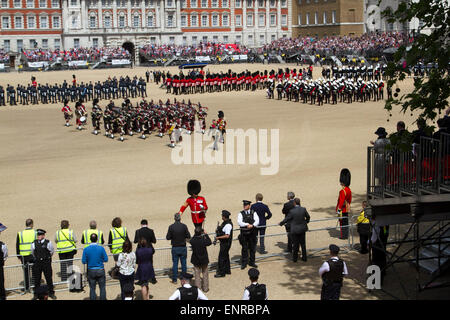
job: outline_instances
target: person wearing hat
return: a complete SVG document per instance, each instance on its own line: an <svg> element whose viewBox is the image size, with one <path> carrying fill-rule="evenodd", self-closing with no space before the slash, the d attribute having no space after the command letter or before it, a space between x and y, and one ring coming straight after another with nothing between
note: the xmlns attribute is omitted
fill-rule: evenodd
<svg viewBox="0 0 450 320"><path fill-rule="evenodd" d="M265 284L259 284L258 281L259 276L260 272L255 268L250 268L248 271L249 278L251 282L251 285L245 288L243 298L242 300L267 300L268 296L267 289Z"/></svg>
<svg viewBox="0 0 450 320"><path fill-rule="evenodd" d="M250 209L251 201L243 200L243 209L238 215L237 219L240 229L239 241L242 247L241 254L241 269L246 268L247 264L252 267L258 267L255 263L255 256L257 240L257 230L256 228L259 224L259 219L258 215L255 211Z"/></svg>
<svg viewBox="0 0 450 320"><path fill-rule="evenodd" d="M352 199L352 193L350 188L349 188L351 180L351 173L347 168L343 168L340 173L340 180L341 189L339 193L336 209L336 212L339 218L340 217L339 221L341 228L340 239L347 239L349 230L348 229L348 218L350 211L350 207Z"/></svg>
<svg viewBox="0 0 450 320"><path fill-rule="evenodd" d="M181 222L181 216L178 212L174 216L175 222L169 226L168 231L166 236L166 240L171 240L172 250L171 249L173 263L172 270L172 283L176 284L177 280L178 270L178 262L180 259L182 269L182 273L187 271L186 258L187 260L187 252L186 241L190 239L191 236L186 225Z"/></svg>
<svg viewBox="0 0 450 320"><path fill-rule="evenodd" d="M54 252L54 248L52 242L45 238L46 231L42 229L36 229L37 238L31 245L31 252L34 258L34 262L33 264L32 271L34 283L34 295L33 300L37 299L36 289L41 285L41 277L43 272L49 291L49 295L52 299L56 299L53 285L51 260Z"/></svg>
<svg viewBox="0 0 450 320"><path fill-rule="evenodd" d="M323 263L319 270L319 274L322 278L323 282L321 293L321 300L339 300L341 288L343 283L343 277L348 274L347 267L344 260L339 259L338 255L340 248L336 245L332 244L329 246L330 254L330 259Z"/></svg>
<svg viewBox="0 0 450 320"><path fill-rule="evenodd" d="M386 147L390 142L387 138L387 133L384 127L379 127L375 133L379 137L374 141L369 142L374 146L374 157L375 155L374 165L375 173L374 171L375 181L375 185L377 188L381 187L380 184L384 175L384 169L383 165L385 160L385 151Z"/></svg>
<svg viewBox="0 0 450 320"><path fill-rule="evenodd" d="M35 290L36 300L48 300L49 294L49 290L47 285L45 284L40 286Z"/></svg>
<svg viewBox="0 0 450 320"><path fill-rule="evenodd" d="M179 213L181 216L188 206L189 206L191 210L192 221L193 221L195 227L199 226L202 227L208 207L205 198L198 195L201 191L201 183L197 180L189 180L187 186L187 191L190 196L180 208Z"/></svg>
<svg viewBox="0 0 450 320"><path fill-rule="evenodd" d="M6 244L1 241L0 242L0 301L2 300L6 300L6 293L4 283L4 263L6 260L8 256L8 249ZM4 225L0 223L0 233L6 229Z"/></svg>
<svg viewBox="0 0 450 320"><path fill-rule="evenodd" d="M27 291L30 289L29 273L30 265L33 261L33 256L31 252L31 247L32 243L36 240L36 232L33 228L33 219L27 219L25 223L26 227L25 229L17 233L16 244L16 253L20 261L21 261L24 273L24 290Z"/></svg>
<svg viewBox="0 0 450 320"><path fill-rule="evenodd" d="M184 272L182 272L180 276L181 287L176 290L169 298L169 300L209 300L200 289L195 286L191 286L190 282L194 275Z"/></svg>
<svg viewBox="0 0 450 320"><path fill-rule="evenodd" d="M214 245L218 239L220 242L220 246L217 271L214 277L216 278L225 277L226 274L231 274L229 251L231 247L232 243L233 235L233 226L232 221L230 218L231 213L226 210L222 210L222 224L216 228L216 233Z"/></svg>

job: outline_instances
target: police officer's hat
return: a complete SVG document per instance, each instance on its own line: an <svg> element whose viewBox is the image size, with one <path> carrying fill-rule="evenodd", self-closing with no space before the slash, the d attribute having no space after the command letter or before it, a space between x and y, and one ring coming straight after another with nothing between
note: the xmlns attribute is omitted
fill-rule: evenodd
<svg viewBox="0 0 450 320"><path fill-rule="evenodd" d="M247 200L243 200L243 205L245 206L246 205L250 205L251 203L251 201Z"/></svg>
<svg viewBox="0 0 450 320"><path fill-rule="evenodd" d="M36 229L37 235L45 235L46 233L46 231L42 229L38 229L37 230Z"/></svg>
<svg viewBox="0 0 450 320"><path fill-rule="evenodd" d="M227 217L225 218L229 218L231 214L230 212L226 210L222 210L222 216Z"/></svg>
<svg viewBox="0 0 450 320"><path fill-rule="evenodd" d="M340 250L340 249L337 245L333 244L330 244L329 248L330 252L334 254L338 254Z"/></svg>
<svg viewBox="0 0 450 320"><path fill-rule="evenodd" d="M187 186L187 190L188 194L192 196L193 194L197 195L200 193L201 189L201 185L199 181L197 180L189 180Z"/></svg>
<svg viewBox="0 0 450 320"><path fill-rule="evenodd" d="M45 283L44 285L40 285L36 288L34 292L36 296L41 297L45 296L49 294L49 290L47 285Z"/></svg>
<svg viewBox="0 0 450 320"><path fill-rule="evenodd" d="M248 271L248 273L249 277L253 278L257 278L258 277L260 273L258 269L254 268L250 268Z"/></svg>
<svg viewBox="0 0 450 320"><path fill-rule="evenodd" d="M193 275L189 273L184 272L180 274L179 279L182 280L189 280L193 278Z"/></svg>

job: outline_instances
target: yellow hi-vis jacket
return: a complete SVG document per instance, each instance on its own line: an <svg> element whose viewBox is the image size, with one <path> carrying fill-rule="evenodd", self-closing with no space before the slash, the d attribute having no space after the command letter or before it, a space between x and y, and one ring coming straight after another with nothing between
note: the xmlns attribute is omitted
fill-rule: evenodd
<svg viewBox="0 0 450 320"><path fill-rule="evenodd" d="M102 231L100 231L96 229L89 229L83 231L83 234L85 246L84 246L85 248L91 244L91 242L90 238L92 234L97 234L98 239L97 242L97 243L101 244L101 240L103 235Z"/></svg>
<svg viewBox="0 0 450 320"><path fill-rule="evenodd" d="M112 237L111 250L112 254L118 254L122 252L123 242L124 244L127 234L127 232L125 227L121 227L119 228L113 228L110 230Z"/></svg>
<svg viewBox="0 0 450 320"><path fill-rule="evenodd" d="M35 230L33 229L26 229L18 233L19 241L19 254L22 256L26 256L31 255L31 244L37 239L37 235Z"/></svg>
<svg viewBox="0 0 450 320"><path fill-rule="evenodd" d="M73 234L73 230L65 229L61 229L56 232L56 236L57 252L60 253L65 253L70 252L74 250L76 250L75 242Z"/></svg>

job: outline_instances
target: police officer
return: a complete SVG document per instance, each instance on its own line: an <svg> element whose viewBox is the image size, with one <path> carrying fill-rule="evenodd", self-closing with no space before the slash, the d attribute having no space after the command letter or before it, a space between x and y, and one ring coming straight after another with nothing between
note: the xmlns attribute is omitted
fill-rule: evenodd
<svg viewBox="0 0 450 320"><path fill-rule="evenodd" d="M244 209L238 215L237 219L240 229L239 241L242 247L241 254L241 269L246 268L247 264L252 267L258 268L255 262L255 255L257 240L257 228L256 228L259 224L259 218L256 212L250 209L251 201L243 200L243 205Z"/></svg>
<svg viewBox="0 0 450 320"><path fill-rule="evenodd" d="M193 275L188 273L182 273L180 276L181 287L176 290L169 299L170 300L208 300L208 299L200 289L199 290L196 286L192 286L191 287L190 282L193 277Z"/></svg>
<svg viewBox="0 0 450 320"><path fill-rule="evenodd" d="M24 287L25 291L28 291L30 287L29 274L29 264L32 263L34 259L31 251L31 247L32 243L36 240L36 232L33 228L33 219L27 219L25 225L26 223L26 229L21 231L17 233L16 248L16 253L23 266L24 276Z"/></svg>
<svg viewBox="0 0 450 320"><path fill-rule="evenodd" d="M6 105L5 102L5 91L3 87L3 86L0 85L0 106L4 106Z"/></svg>
<svg viewBox="0 0 450 320"><path fill-rule="evenodd" d="M85 248L91 244L91 240L90 239L92 234L96 234L97 236L98 241L97 242L102 245L105 243L103 235L103 232L97 229L97 225L96 221L92 220L89 224L89 229L83 231L82 237L81 239L81 243L84 244L84 248Z"/></svg>
<svg viewBox="0 0 450 320"><path fill-rule="evenodd" d="M245 288L243 298L242 300L267 300L268 296L267 289L265 284L259 284L258 281L259 275L259 271L255 268L250 268L248 271L249 278L251 282L251 285Z"/></svg>
<svg viewBox="0 0 450 320"><path fill-rule="evenodd" d="M338 246L332 244L329 246L330 254L330 259L322 264L319 270L319 274L322 278L323 282L321 293L321 300L339 300L341 288L343 283L343 277L348 274L347 266L343 260L338 257L339 250L340 250Z"/></svg>
<svg viewBox="0 0 450 320"><path fill-rule="evenodd" d="M34 284L34 296L32 300L36 300L37 298L36 290L41 284L41 277L43 272L46 282L49 289L49 297L53 299L57 299L54 292L52 277L52 272L51 259L54 252L54 248L52 242L45 238L46 231L41 229L36 230L37 235L37 239L31 244L31 252L34 257L34 261L32 269Z"/></svg>
<svg viewBox="0 0 450 320"><path fill-rule="evenodd" d="M145 74L146 78L146 82L148 83L150 79L150 72L147 70Z"/></svg>
<svg viewBox="0 0 450 320"><path fill-rule="evenodd" d="M3 266L4 268L4 263L6 260L8 256L8 249L6 245L6 244L1 241L0 242L0 301L2 300L6 300L6 293L4 283L4 271ZM7 228L0 223L0 233L4 230Z"/></svg>
<svg viewBox="0 0 450 320"><path fill-rule="evenodd" d="M76 248L76 239L73 230L69 230L69 221L65 220L61 220L61 230L57 230L55 240L57 246L57 250L59 257L61 269L61 281L67 281L67 271L72 269L74 255L77 253Z"/></svg>
<svg viewBox="0 0 450 320"><path fill-rule="evenodd" d="M221 225L217 227L214 245L218 239L220 242L220 248L218 260L218 264L217 271L214 277L216 278L225 277L226 274L231 274L230 262L229 251L231 247L232 243L233 235L233 226L232 222L230 218L231 213L226 210L222 210L222 219L223 221Z"/></svg>

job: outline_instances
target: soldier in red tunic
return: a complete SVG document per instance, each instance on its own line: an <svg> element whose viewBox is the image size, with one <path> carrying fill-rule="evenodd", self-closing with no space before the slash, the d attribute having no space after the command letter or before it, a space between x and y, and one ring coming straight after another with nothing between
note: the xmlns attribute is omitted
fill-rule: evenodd
<svg viewBox="0 0 450 320"><path fill-rule="evenodd" d="M348 218L350 211L350 206L352 199L352 195L350 187L349 189L351 178L350 172L347 168L341 169L340 178L340 182L342 189L340 190L336 208L336 212L341 219L340 218L341 234L340 239L348 239Z"/></svg>
<svg viewBox="0 0 450 320"><path fill-rule="evenodd" d="M190 196L180 208L179 213L182 214L189 205L191 212L192 220L195 227L200 226L201 228L205 218L206 212L208 208L206 201L204 197L198 195L201 190L201 183L197 180L189 180L187 187L187 191Z"/></svg>

